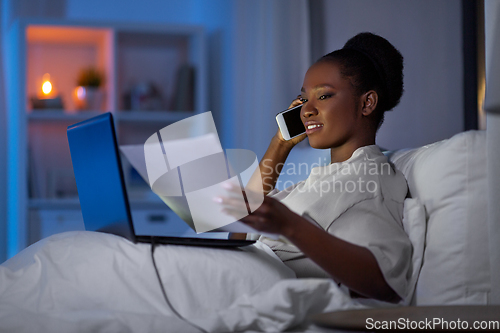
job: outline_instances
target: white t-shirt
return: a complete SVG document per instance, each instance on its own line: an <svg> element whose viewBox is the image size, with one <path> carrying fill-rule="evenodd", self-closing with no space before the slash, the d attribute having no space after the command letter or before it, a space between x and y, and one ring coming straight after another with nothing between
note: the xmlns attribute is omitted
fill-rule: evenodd
<svg viewBox="0 0 500 333"><path fill-rule="evenodd" d="M410 266L412 248L408 237L402 227L403 204L408 190L405 178L402 173L392 167L376 145L359 147L348 160L312 169L308 178L282 191L273 190L269 195L279 200L293 211L337 237L354 244L365 247L373 253L387 282L400 297L405 297L407 285L407 272ZM261 241L267 244L285 264L295 271L298 277L330 277L327 273L308 258L294 245L278 240L261 237Z"/></svg>

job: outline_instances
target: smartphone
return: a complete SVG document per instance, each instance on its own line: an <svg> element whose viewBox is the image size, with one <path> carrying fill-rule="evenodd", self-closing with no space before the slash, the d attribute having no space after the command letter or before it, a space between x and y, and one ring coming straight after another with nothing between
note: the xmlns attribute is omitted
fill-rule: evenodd
<svg viewBox="0 0 500 333"><path fill-rule="evenodd" d="M277 114L276 118L280 131L282 135L285 140L289 140L302 134L306 131L301 119L300 116L302 105L299 105L292 108L283 111Z"/></svg>

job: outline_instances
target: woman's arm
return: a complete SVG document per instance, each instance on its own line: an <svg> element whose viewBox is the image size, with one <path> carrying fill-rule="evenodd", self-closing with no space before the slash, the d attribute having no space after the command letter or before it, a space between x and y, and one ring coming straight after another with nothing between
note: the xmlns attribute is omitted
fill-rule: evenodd
<svg viewBox="0 0 500 333"><path fill-rule="evenodd" d="M300 249L307 256L321 267L334 278L335 281L344 285L353 291L367 297L390 302L396 302L401 299L387 283L373 254L366 248L345 241L330 234L314 225L297 214L297 221L294 223L295 227L291 228L283 235Z"/></svg>
<svg viewBox="0 0 500 333"><path fill-rule="evenodd" d="M246 188L255 192L259 191L259 187L262 185L263 194L266 195L273 190L286 160L290 152L294 145L281 139L281 134L278 129L278 133L273 137L269 146L264 156L259 164L260 178L256 172L251 178Z"/></svg>
<svg viewBox="0 0 500 333"><path fill-rule="evenodd" d="M273 190L286 160L290 152L295 145L306 138L306 133L290 140L284 140L279 129L272 139L266 152L259 164L259 172L255 172L250 179L245 189L257 193L262 191L264 196ZM229 233L229 239L246 239L246 233ZM303 103L299 96L290 104L289 109Z"/></svg>
<svg viewBox="0 0 500 333"><path fill-rule="evenodd" d="M353 291L367 297L390 302L396 302L401 299L387 283L374 256L368 249L345 241L332 235L291 211L279 201L266 196L263 203L255 212L240 220L256 230L283 235L295 245L307 256L330 274L335 281L344 285ZM225 210L229 214L236 212L244 207L238 207L237 202L228 197L223 199Z"/></svg>
<svg viewBox="0 0 500 333"><path fill-rule="evenodd" d="M290 152L295 145L305 139L306 134L301 135L288 141L284 140L279 129L272 139L270 144L264 156L259 164L260 177L256 172L251 178L245 189L260 193L261 184L262 186L263 194L266 195L273 190L286 160ZM291 104L289 108L302 104L298 97Z"/></svg>

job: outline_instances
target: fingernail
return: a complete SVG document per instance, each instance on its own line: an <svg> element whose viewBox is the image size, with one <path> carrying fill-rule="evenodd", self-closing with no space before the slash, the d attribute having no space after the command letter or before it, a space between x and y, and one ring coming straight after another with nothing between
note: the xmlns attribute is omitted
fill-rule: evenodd
<svg viewBox="0 0 500 333"><path fill-rule="evenodd" d="M212 199L214 202L221 203L223 202L223 199L220 197L213 197Z"/></svg>
<svg viewBox="0 0 500 333"><path fill-rule="evenodd" d="M223 183L223 185L222 185L224 188L229 190L234 188L233 184L229 183Z"/></svg>

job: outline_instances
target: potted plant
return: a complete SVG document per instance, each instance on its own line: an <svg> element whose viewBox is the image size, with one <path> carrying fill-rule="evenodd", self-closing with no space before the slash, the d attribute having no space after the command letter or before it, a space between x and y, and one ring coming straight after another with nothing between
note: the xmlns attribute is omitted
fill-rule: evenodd
<svg viewBox="0 0 500 333"><path fill-rule="evenodd" d="M99 88L103 85L104 79L104 74L93 67L89 67L81 70L78 76L77 83L74 94L76 107L80 110L101 110L105 98L104 92Z"/></svg>

